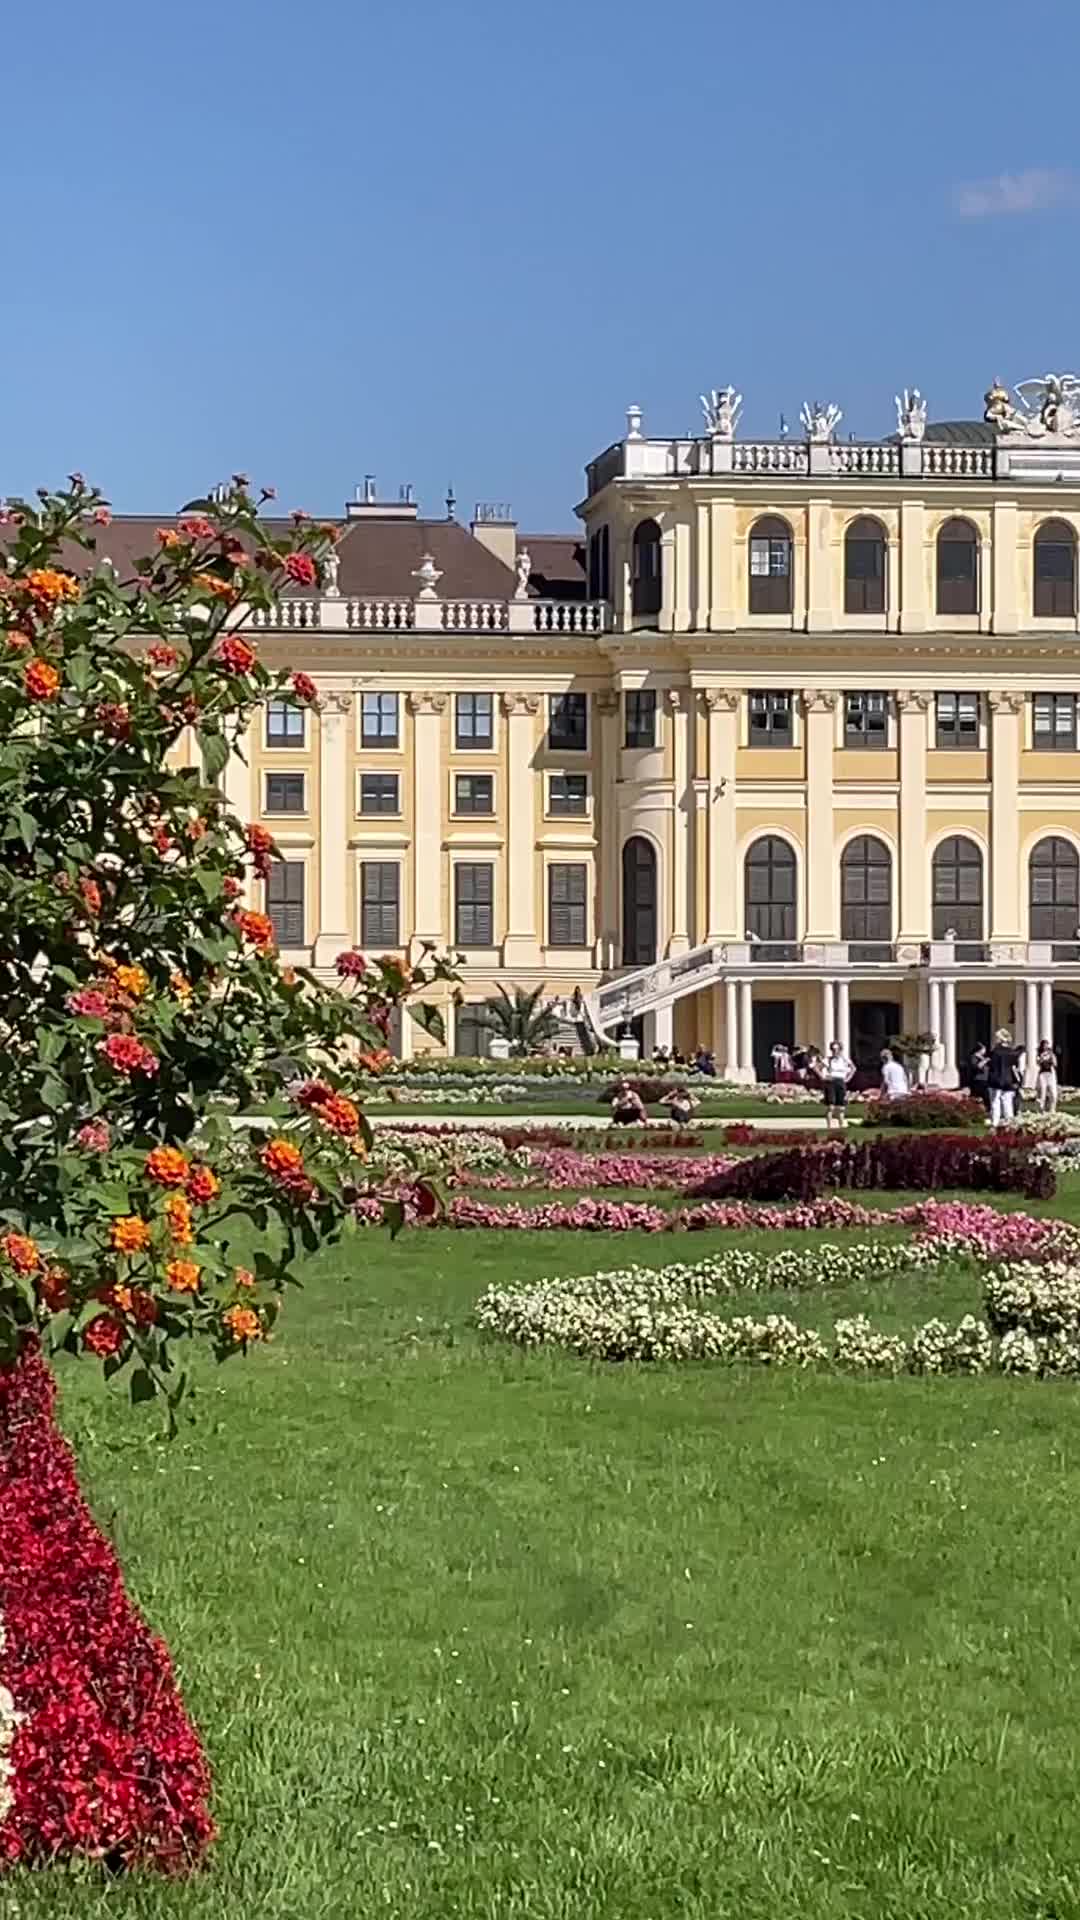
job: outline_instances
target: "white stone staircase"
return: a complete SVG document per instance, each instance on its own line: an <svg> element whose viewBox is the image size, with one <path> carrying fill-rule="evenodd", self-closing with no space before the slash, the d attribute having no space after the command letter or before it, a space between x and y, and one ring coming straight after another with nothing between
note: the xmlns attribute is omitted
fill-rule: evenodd
<svg viewBox="0 0 1080 1920"><path fill-rule="evenodd" d="M677 1000L715 983L723 977L731 962L730 946L707 944L681 955L624 972L596 989L586 997L586 1009L593 1028L601 1036L607 1038L624 1022L672 1005Z"/></svg>

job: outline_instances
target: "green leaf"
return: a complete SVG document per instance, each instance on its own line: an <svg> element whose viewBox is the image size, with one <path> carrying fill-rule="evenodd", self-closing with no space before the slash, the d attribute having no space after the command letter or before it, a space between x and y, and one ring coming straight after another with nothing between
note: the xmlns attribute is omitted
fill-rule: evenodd
<svg viewBox="0 0 1080 1920"><path fill-rule="evenodd" d="M158 1390L158 1386L151 1373L143 1367L138 1367L133 1371L130 1381L130 1397L132 1405L146 1402L156 1397Z"/></svg>
<svg viewBox="0 0 1080 1920"><path fill-rule="evenodd" d="M441 1044L445 1042L445 1024L441 1012L430 1004L421 1002L415 1005L408 1006L407 1010L413 1022L427 1034Z"/></svg>
<svg viewBox="0 0 1080 1920"><path fill-rule="evenodd" d="M388 1200L384 1205L384 1222L389 1227L391 1240L395 1239L404 1227L405 1223L405 1211L403 1203L399 1200Z"/></svg>
<svg viewBox="0 0 1080 1920"><path fill-rule="evenodd" d="M223 771L228 761L230 751L228 741L219 733L213 733L200 729L197 734L197 738L207 779L212 780Z"/></svg>
<svg viewBox="0 0 1080 1920"><path fill-rule="evenodd" d="M56 1028L40 1028L38 1034L38 1056L44 1065L49 1066L59 1059L64 1051L67 1041L64 1032Z"/></svg>
<svg viewBox="0 0 1080 1920"><path fill-rule="evenodd" d="M216 868L200 867L194 870L194 878L208 902L215 903L223 894L224 877Z"/></svg>

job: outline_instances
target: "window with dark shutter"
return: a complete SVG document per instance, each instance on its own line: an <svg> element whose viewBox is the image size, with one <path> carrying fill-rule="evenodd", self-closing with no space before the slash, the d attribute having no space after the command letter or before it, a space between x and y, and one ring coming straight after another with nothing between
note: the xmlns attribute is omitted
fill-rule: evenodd
<svg viewBox="0 0 1080 1920"><path fill-rule="evenodd" d="M362 815L385 814L396 815L400 812L399 793L399 777L395 774L361 772L360 786L360 810Z"/></svg>
<svg viewBox="0 0 1080 1920"><path fill-rule="evenodd" d="M493 911L494 867L488 863L461 863L454 866L455 902L455 944L460 948L490 948L494 945Z"/></svg>
<svg viewBox="0 0 1080 1920"><path fill-rule="evenodd" d="M754 842L747 852L744 870L745 925L753 959L779 959L795 957L797 901L797 874L795 853L786 841L775 835L766 835Z"/></svg>
<svg viewBox="0 0 1080 1920"><path fill-rule="evenodd" d="M493 775L458 774L455 778L454 812L459 815L491 815L494 811L494 792Z"/></svg>
<svg viewBox="0 0 1080 1920"><path fill-rule="evenodd" d="M1032 941L1049 942L1072 949L1080 927L1080 857L1072 844L1059 836L1050 836L1037 843L1029 857L1029 937ZM1067 953L1060 957L1072 957Z"/></svg>
<svg viewBox="0 0 1080 1920"><path fill-rule="evenodd" d="M369 949L376 948L394 949L400 945L400 868L397 862L364 861L361 866L361 906L362 946Z"/></svg>
<svg viewBox="0 0 1080 1920"><path fill-rule="evenodd" d="M777 516L764 516L756 521L750 531L748 600L750 614L790 613L793 607L792 554L791 530L787 522Z"/></svg>
<svg viewBox="0 0 1080 1920"><path fill-rule="evenodd" d="M841 939L860 948L857 958L864 960L882 960L891 958L892 921L892 862L888 847L874 836L860 835L848 843L841 858Z"/></svg>
<svg viewBox="0 0 1080 1920"><path fill-rule="evenodd" d="M553 817L582 817L587 814L588 800L587 779L585 775L567 774L552 774L549 781L549 814Z"/></svg>
<svg viewBox="0 0 1080 1920"><path fill-rule="evenodd" d="M300 773L267 773L266 778L266 812L273 814L303 814L305 810L304 775Z"/></svg>
<svg viewBox="0 0 1080 1920"><path fill-rule="evenodd" d="M847 529L844 548L845 568L844 583L845 611L849 613L882 613L885 609L886 536L882 524L868 515L853 520Z"/></svg>
<svg viewBox="0 0 1080 1920"><path fill-rule="evenodd" d="M654 689L629 690L624 696L625 710L625 726L624 743L627 748L654 748L656 744L657 695Z"/></svg>
<svg viewBox="0 0 1080 1920"><path fill-rule="evenodd" d="M286 699L274 699L267 704L266 741L268 747L290 746L303 747L305 738L305 715L303 710Z"/></svg>
<svg viewBox="0 0 1080 1920"><path fill-rule="evenodd" d="M793 743L793 699L791 691L754 690L749 693L749 723L748 742L751 747L790 747Z"/></svg>
<svg viewBox="0 0 1080 1920"><path fill-rule="evenodd" d="M952 518L944 523L939 532L936 545L936 608L939 615L971 615L979 612L978 574L979 547L977 531L971 522L961 518Z"/></svg>
<svg viewBox="0 0 1080 1920"><path fill-rule="evenodd" d="M552 947L584 947L587 943L587 866L581 863L554 863L548 867L548 944Z"/></svg>
<svg viewBox="0 0 1080 1920"><path fill-rule="evenodd" d="M1033 697L1033 718L1032 729L1033 749L1041 751L1075 751L1077 747L1077 696L1069 693L1036 693Z"/></svg>
<svg viewBox="0 0 1080 1920"><path fill-rule="evenodd" d="M1034 599L1033 610L1035 617L1073 618L1076 612L1076 536L1071 526L1062 520L1050 520L1041 524L1036 533L1034 543Z"/></svg>
<svg viewBox="0 0 1080 1920"><path fill-rule="evenodd" d="M551 750L587 751L588 743L588 719L587 696L579 691L549 696L549 716L548 743Z"/></svg>
<svg viewBox="0 0 1080 1920"><path fill-rule="evenodd" d="M633 618L655 619L660 613L662 601L662 554L660 529L655 520L649 519L639 523L634 529L631 554L631 609Z"/></svg>
<svg viewBox="0 0 1080 1920"><path fill-rule="evenodd" d="M979 694L972 692L940 692L935 697L935 743L938 749L972 749L979 747Z"/></svg>
<svg viewBox="0 0 1080 1920"><path fill-rule="evenodd" d="M845 693L844 736L844 747L877 749L887 747L887 697L883 692L869 691L855 691Z"/></svg>
<svg viewBox="0 0 1080 1920"><path fill-rule="evenodd" d="M266 885L266 911L273 925L276 944L283 949L294 949L304 945L304 892L305 874L304 863L296 861L276 861L272 866Z"/></svg>
<svg viewBox="0 0 1080 1920"><path fill-rule="evenodd" d="M935 941L944 941L949 934L955 934L959 942L970 944L982 942L984 929L984 901L983 856L978 844L964 836L951 836L937 845L932 860L932 936Z"/></svg>

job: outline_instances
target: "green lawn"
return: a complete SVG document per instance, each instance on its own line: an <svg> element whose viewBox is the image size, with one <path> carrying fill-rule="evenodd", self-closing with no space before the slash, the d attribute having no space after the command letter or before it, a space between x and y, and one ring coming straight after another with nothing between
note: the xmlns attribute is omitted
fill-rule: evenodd
<svg viewBox="0 0 1080 1920"><path fill-rule="evenodd" d="M382 1115L398 1112L408 1116L457 1117L472 1114L481 1122L486 1118L589 1114L602 1124L609 1116L609 1103L578 1089L561 1090L556 1083L543 1082L535 1095L497 1104L477 1098L475 1103L435 1101L431 1103L389 1102L370 1094L364 1096L365 1112ZM778 1121L824 1117L821 1102L801 1102L784 1105L748 1096L710 1097L695 1085L692 1090L699 1105L691 1123L702 1117L736 1120L769 1118ZM657 1103L647 1103L647 1113L652 1118L668 1118L668 1109ZM849 1110L853 1117L860 1115L862 1106L853 1103Z"/></svg>
<svg viewBox="0 0 1080 1920"><path fill-rule="evenodd" d="M368 1232L314 1265L272 1348L205 1380L196 1426L171 1447L85 1376L64 1373L63 1410L99 1514L114 1530L133 1592L168 1639L215 1764L221 1840L210 1873L187 1885L17 1875L0 1895L2 1919L198 1916L198 1920L406 1920L781 1920L1069 1920L1080 1912L1075 1691L1080 1674L1076 1587L1080 1469L1074 1389L996 1379L879 1381L747 1372L595 1368L565 1355L482 1344L469 1328L469 1306L488 1281L703 1255L733 1238L434 1232L387 1238ZM783 1296L775 1305L820 1325L862 1306L894 1325L977 1306L977 1284L958 1276L870 1290ZM1076 1185L1041 1211L1078 1213Z"/></svg>

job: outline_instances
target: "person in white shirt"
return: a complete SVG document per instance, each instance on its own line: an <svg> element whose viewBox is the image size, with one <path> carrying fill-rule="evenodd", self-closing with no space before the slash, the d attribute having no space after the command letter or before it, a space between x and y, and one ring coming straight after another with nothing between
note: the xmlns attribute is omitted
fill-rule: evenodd
<svg viewBox="0 0 1080 1920"><path fill-rule="evenodd" d="M827 1123L829 1131L846 1129L846 1106L848 1086L855 1073L855 1065L844 1052L838 1040L833 1040L830 1044L826 1058L819 1066L818 1070L823 1080Z"/></svg>
<svg viewBox="0 0 1080 1920"><path fill-rule="evenodd" d="M908 1076L902 1063L887 1047L881 1053L881 1085L883 1097L889 1100L901 1099L908 1095L910 1090Z"/></svg>

